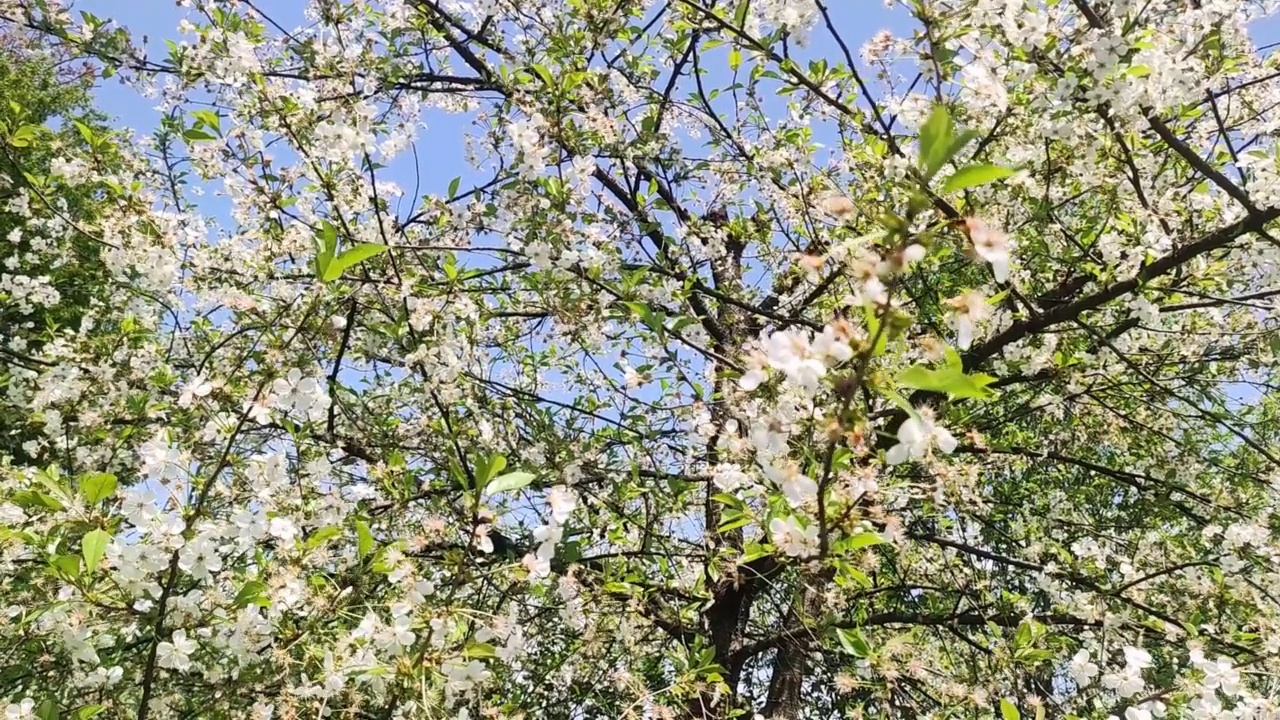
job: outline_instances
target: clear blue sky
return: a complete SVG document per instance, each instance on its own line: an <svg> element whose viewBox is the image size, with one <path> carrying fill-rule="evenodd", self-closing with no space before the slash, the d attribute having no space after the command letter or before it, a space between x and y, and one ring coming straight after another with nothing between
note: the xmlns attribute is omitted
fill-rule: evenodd
<svg viewBox="0 0 1280 720"><path fill-rule="evenodd" d="M197 22L191 11L177 6L173 0L74 0L73 10L90 12L103 19L111 19L130 30L138 43L145 35L150 56L162 60L166 53L165 40L179 40L178 24L186 16ZM469 130L470 117L429 111L423 115L428 128L420 134L418 149L422 175L420 192L444 193L453 177L464 176L463 191L468 187L466 180L477 177L464 164L461 136ZM904 9L886 9L880 0L838 0L832 3L836 24L854 52L878 30L887 29L899 33L909 33L910 19ZM140 97L135 91L112 78L104 82L96 93L101 109L123 126L147 134L158 124L161 116L156 107L158 100ZM271 0L257 4L288 30L307 25L302 13L305 0ZM822 26L814 28L808 48L794 49L798 58L829 57L834 62L841 52ZM392 165L382 175L411 193L417 179L410 154ZM713 77L712 85L729 83ZM206 210L222 215L205 202Z"/></svg>

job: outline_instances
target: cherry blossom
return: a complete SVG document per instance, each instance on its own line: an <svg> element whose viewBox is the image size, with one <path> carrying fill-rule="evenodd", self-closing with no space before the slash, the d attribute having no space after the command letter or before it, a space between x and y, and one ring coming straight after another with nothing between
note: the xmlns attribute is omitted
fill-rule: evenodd
<svg viewBox="0 0 1280 720"><path fill-rule="evenodd" d="M913 460L920 460L926 457L934 446L943 453L952 453L959 444L947 429L936 424L931 412L925 409L917 411L917 415L904 420L897 430L897 444L890 448L886 454L886 462L891 465L896 465Z"/></svg>
<svg viewBox="0 0 1280 720"><path fill-rule="evenodd" d="M818 530L816 526L802 526L793 515L785 518L775 518L770 521L769 528L770 535L775 546L787 555L795 557L806 557L816 554L818 547Z"/></svg>
<svg viewBox="0 0 1280 720"><path fill-rule="evenodd" d="M991 265L991 269L996 281L1002 283L1008 280L1010 264L1011 243L1006 233L978 218L966 218L967 230L974 254Z"/></svg>
<svg viewBox="0 0 1280 720"><path fill-rule="evenodd" d="M1260 0L1007 2L999 0L872 4L779 0L727 3L322 2L296 5L187 0L144 42L125 7L73 14L57 3L0 0L0 289L6 328L0 340L0 632L7 656L6 716L173 718L384 717L986 717L1016 707L1023 717L1277 717L1280 628L1275 466L1280 206L1276 57L1264 30L1280 7ZM154 126L130 130L92 110L97 86L161 111Z"/></svg>

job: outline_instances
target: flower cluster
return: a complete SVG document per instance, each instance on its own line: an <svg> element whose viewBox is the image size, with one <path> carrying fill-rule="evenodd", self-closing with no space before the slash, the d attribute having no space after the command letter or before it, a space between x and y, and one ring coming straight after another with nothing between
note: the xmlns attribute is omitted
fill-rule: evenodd
<svg viewBox="0 0 1280 720"><path fill-rule="evenodd" d="M750 357L750 367L739 380L740 387L749 392L757 388L768 379L768 368L784 373L786 382L812 394L816 391L821 380L827 373L828 368L849 360L854 356L850 343L853 334L847 324L839 323L825 327L817 336L801 331L776 331L762 338L760 342L760 351Z"/></svg>

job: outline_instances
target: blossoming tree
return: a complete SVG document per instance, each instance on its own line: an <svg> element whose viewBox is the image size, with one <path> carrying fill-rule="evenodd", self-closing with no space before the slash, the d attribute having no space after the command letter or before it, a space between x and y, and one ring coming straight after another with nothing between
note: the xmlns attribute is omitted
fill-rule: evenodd
<svg viewBox="0 0 1280 720"><path fill-rule="evenodd" d="M99 333L54 327L25 372L6 365L5 403L35 437L0 469L0 651L7 718L691 718L1280 717L1279 427L1275 400L1280 199L1275 111L1280 69L1248 32L1277 8L1272 0L903 0L916 30L859 44L845 31L856 8L824 0L311 0L297 28L251 0L192 0L181 38L157 54L106 20L45 0L0 0L0 16L162 100L167 119L146 139L54 144L57 159L4 200L51 256L71 240L47 223L63 194L93 191L104 205L83 230L103 244L101 267L120 290L84 311ZM441 178L432 157L461 146L474 169L466 178ZM6 153L53 131L9 124L0 129ZM20 260L2 275L16 288L39 272Z"/></svg>
<svg viewBox="0 0 1280 720"><path fill-rule="evenodd" d="M7 270L0 284L5 301L0 320L4 368L18 375L37 374L43 362L32 353L51 339L50 330L92 333L101 331L81 324L84 307L102 302L111 291L100 260L102 248L82 228L94 219L100 200L89 185L43 194L39 186L31 185L25 194L16 191L32 176L46 176L59 157L60 146L85 144L107 132L103 117L91 109L90 98L94 75L92 67L73 62L66 48L46 47L40 35L8 26L0 31L0 83L5 89L4 105L0 110L0 124L13 131L0 156L0 235L5 238L0 261ZM18 395L15 405L6 404L0 420L0 443L6 454L23 465L32 461L22 446L32 440L33 427L25 420L31 412L30 399ZM94 147L103 166L116 165L112 146L100 142ZM48 405L46 419L53 434L59 432L58 408ZM50 121L59 126L44 135L35 131Z"/></svg>

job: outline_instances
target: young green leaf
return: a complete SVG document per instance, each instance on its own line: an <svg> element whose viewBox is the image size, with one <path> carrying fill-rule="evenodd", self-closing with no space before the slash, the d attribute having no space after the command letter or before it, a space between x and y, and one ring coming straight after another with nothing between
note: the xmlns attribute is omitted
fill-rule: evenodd
<svg viewBox="0 0 1280 720"><path fill-rule="evenodd" d="M213 129L216 133L221 134L220 123L220 118L217 113L212 110L206 109L200 109L192 112L193 117L205 125Z"/></svg>
<svg viewBox="0 0 1280 720"><path fill-rule="evenodd" d="M266 589L266 584L260 581L252 580L245 583L238 592L233 601L236 608L244 608L251 604L259 604L259 600Z"/></svg>
<svg viewBox="0 0 1280 720"><path fill-rule="evenodd" d="M339 526L331 525L317 529L311 536L307 538L305 545L306 549L313 549L319 547L329 540L341 534L342 530Z"/></svg>
<svg viewBox="0 0 1280 720"><path fill-rule="evenodd" d="M114 494L118 484L116 476L109 473L90 473L81 478L79 488L80 494L89 505L94 505Z"/></svg>
<svg viewBox="0 0 1280 720"><path fill-rule="evenodd" d="M28 147L36 137L41 127L33 125L24 125L16 129L9 137L9 144L14 147Z"/></svg>
<svg viewBox="0 0 1280 720"><path fill-rule="evenodd" d="M182 135L184 139L190 142L208 141L215 140L216 136L206 131L195 128L190 128L183 131Z"/></svg>
<svg viewBox="0 0 1280 720"><path fill-rule="evenodd" d="M84 123L78 120L72 120L73 124L76 128L82 137L92 148L96 143L96 137L92 129Z"/></svg>
<svg viewBox="0 0 1280 720"><path fill-rule="evenodd" d="M494 476L505 468L507 463L506 458L501 455L493 455L482 461L477 464L474 471L478 487L483 489Z"/></svg>
<svg viewBox="0 0 1280 720"><path fill-rule="evenodd" d="M375 243L362 243L351 248L331 260L320 278L325 282L330 282L340 277L345 270L358 264L389 249L386 245Z"/></svg>
<svg viewBox="0 0 1280 720"><path fill-rule="evenodd" d="M876 532L862 532L850 538L847 540L849 550L855 550L880 544L886 542L883 536Z"/></svg>
<svg viewBox="0 0 1280 720"><path fill-rule="evenodd" d="M967 188L983 185L1013 175L1015 171L1011 168L1003 166L987 164L966 165L959 169L946 180L942 188L943 192L953 192Z"/></svg>
<svg viewBox="0 0 1280 720"><path fill-rule="evenodd" d="M919 144L919 158L921 167L927 178L931 178L948 161L953 138L953 121L944 105L937 105L920 129Z"/></svg>
<svg viewBox="0 0 1280 720"><path fill-rule="evenodd" d="M979 373L967 375L960 369L950 365L938 370L930 369L922 365L914 365L903 370L897 377L898 386L927 391L945 393L953 397L962 398L989 399L995 397L996 393L987 386L996 381L995 377Z"/></svg>
<svg viewBox="0 0 1280 720"><path fill-rule="evenodd" d="M81 541L83 558L87 572L93 572L100 562L111 539L110 534L100 529L95 529L85 534Z"/></svg>
<svg viewBox="0 0 1280 720"><path fill-rule="evenodd" d="M837 628L835 632L842 647L847 653L859 657L867 657L872 653L869 644L858 629Z"/></svg>
<svg viewBox="0 0 1280 720"><path fill-rule="evenodd" d="M463 655L468 658L492 658L497 657L496 649L492 644L472 642L464 648Z"/></svg>
<svg viewBox="0 0 1280 720"><path fill-rule="evenodd" d="M315 237L317 252L315 260L316 279L324 279L336 252L337 242L336 228L330 221L322 221Z"/></svg>
<svg viewBox="0 0 1280 720"><path fill-rule="evenodd" d="M363 559L369 555L374 548L374 539L369 526L367 522L360 520L356 520L355 525L357 536L357 548L360 559Z"/></svg>
<svg viewBox="0 0 1280 720"><path fill-rule="evenodd" d="M52 562L55 567L62 572L71 577L77 577L80 573L81 557L74 555L58 555L53 558Z"/></svg>
<svg viewBox="0 0 1280 720"><path fill-rule="evenodd" d="M528 485L537 476L532 473L521 471L514 471L495 478L485 487L486 494L492 495L522 488Z"/></svg>
<svg viewBox="0 0 1280 720"><path fill-rule="evenodd" d="M1000 708L1002 720L1020 720L1020 712L1014 703L1007 699L1001 699L1000 704Z"/></svg>

